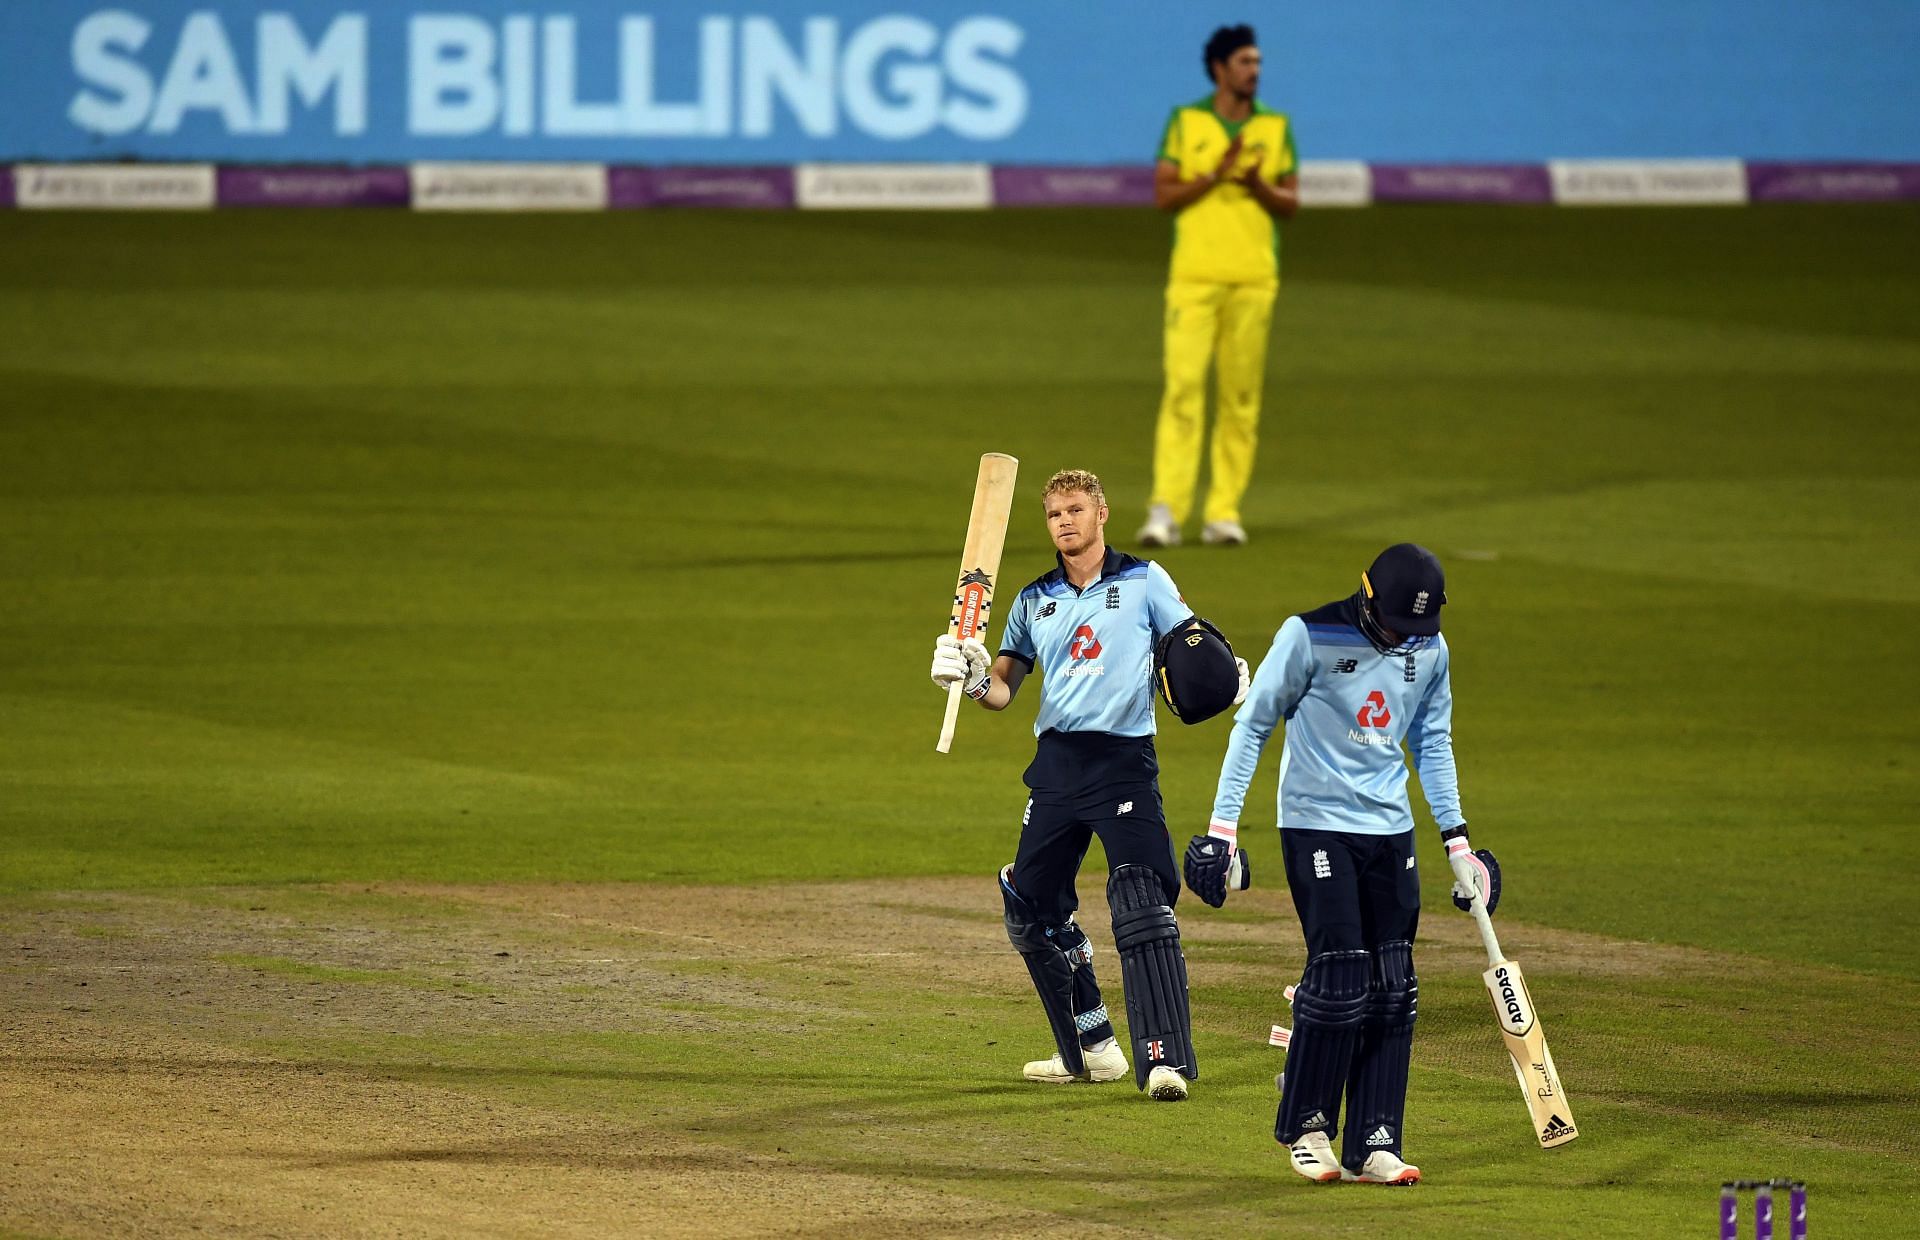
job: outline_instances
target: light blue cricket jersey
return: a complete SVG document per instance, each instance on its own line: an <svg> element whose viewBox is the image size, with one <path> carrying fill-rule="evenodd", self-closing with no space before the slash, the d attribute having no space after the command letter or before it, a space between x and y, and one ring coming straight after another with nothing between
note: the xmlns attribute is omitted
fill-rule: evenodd
<svg viewBox="0 0 1920 1240"><path fill-rule="evenodd" d="M1192 615L1168 573L1158 565L1108 548L1097 580L1080 591L1068 583L1063 564L1024 587L1009 609L1000 654L1021 659L1031 671L1037 662L1044 671L1043 697L1034 728L1036 737L1050 730L1066 732L1102 732L1123 736L1149 736L1155 733L1151 671L1153 651L1158 638Z"/></svg>
<svg viewBox="0 0 1920 1240"><path fill-rule="evenodd" d="M1435 820L1441 829L1463 825L1451 740L1451 699L1448 646L1440 635L1405 656L1383 656L1357 627L1357 604L1351 599L1286 619L1253 678L1249 695L1237 714L1219 779L1212 817L1222 822L1237 822L1264 746L1278 723L1286 721L1278 794L1279 826L1387 836L1413 828L1401 743L1407 744Z"/></svg>

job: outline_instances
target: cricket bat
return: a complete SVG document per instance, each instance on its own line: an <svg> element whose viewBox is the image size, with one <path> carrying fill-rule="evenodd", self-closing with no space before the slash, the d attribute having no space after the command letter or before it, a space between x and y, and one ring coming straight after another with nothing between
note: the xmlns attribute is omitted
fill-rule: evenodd
<svg viewBox="0 0 1920 1240"><path fill-rule="evenodd" d="M998 575L1019 463L1011 455L989 452L981 457L961 564L954 591L949 631L959 641L974 637L984 639L990 617L995 579ZM957 681L950 689L936 750L941 753L950 752L963 688Z"/></svg>
<svg viewBox="0 0 1920 1240"><path fill-rule="evenodd" d="M1482 975L1493 1003L1497 1020L1541 1146L1546 1149L1573 1141L1579 1134L1519 965L1504 956L1481 898L1476 895L1471 906L1491 965Z"/></svg>

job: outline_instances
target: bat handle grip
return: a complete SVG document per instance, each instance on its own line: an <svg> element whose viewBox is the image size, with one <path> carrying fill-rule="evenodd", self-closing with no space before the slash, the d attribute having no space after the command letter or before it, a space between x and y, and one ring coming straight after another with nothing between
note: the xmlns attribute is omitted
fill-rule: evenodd
<svg viewBox="0 0 1920 1240"><path fill-rule="evenodd" d="M1490 966L1505 959L1482 899L1476 894L1472 899L1471 912L1475 920L1488 956Z"/></svg>
<svg viewBox="0 0 1920 1240"><path fill-rule="evenodd" d="M959 707L963 692L961 684L957 680L950 688L939 739L935 750L940 753L949 753L955 731Z"/></svg>

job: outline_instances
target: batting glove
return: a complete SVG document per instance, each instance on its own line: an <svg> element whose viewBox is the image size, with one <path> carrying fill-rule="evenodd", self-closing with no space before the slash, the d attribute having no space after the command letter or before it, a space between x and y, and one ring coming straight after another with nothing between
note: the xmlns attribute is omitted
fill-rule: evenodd
<svg viewBox="0 0 1920 1240"><path fill-rule="evenodd" d="M1238 685L1237 692L1232 704L1237 706L1243 703L1250 689L1250 669L1245 659L1236 656L1234 660L1237 668L1238 676Z"/></svg>
<svg viewBox="0 0 1920 1240"><path fill-rule="evenodd" d="M1471 848L1464 828L1457 828L1457 834L1449 834L1446 840L1447 856L1455 878L1452 894L1453 901L1460 910L1470 912L1473 898L1478 895L1490 916L1495 910L1500 898L1500 869L1497 861L1489 850Z"/></svg>
<svg viewBox="0 0 1920 1240"><path fill-rule="evenodd" d="M983 643L977 637L961 641L948 634L942 634L937 639L932 661L931 676L933 683L943 691L949 690L954 683L960 683L967 694L976 700L984 698L990 686L989 670L991 659Z"/></svg>
<svg viewBox="0 0 1920 1240"><path fill-rule="evenodd" d="M1237 849L1237 824L1214 819L1210 824L1208 834L1193 836L1184 857L1183 868L1187 886L1207 904L1215 908L1223 906L1230 891L1249 889L1250 870L1245 853Z"/></svg>

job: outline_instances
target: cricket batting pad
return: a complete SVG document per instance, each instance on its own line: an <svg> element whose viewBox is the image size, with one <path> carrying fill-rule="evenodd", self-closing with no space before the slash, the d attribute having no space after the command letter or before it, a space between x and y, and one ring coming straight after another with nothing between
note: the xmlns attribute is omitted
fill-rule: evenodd
<svg viewBox="0 0 1920 1240"><path fill-rule="evenodd" d="M1116 945L1121 958L1122 976L1137 1086L1144 1089L1149 1072L1156 1066L1171 1067L1190 1080L1199 1076L1191 1035L1187 971L1179 939L1179 929L1159 876L1147 866L1127 864L1117 867L1109 878L1108 893Z"/></svg>

